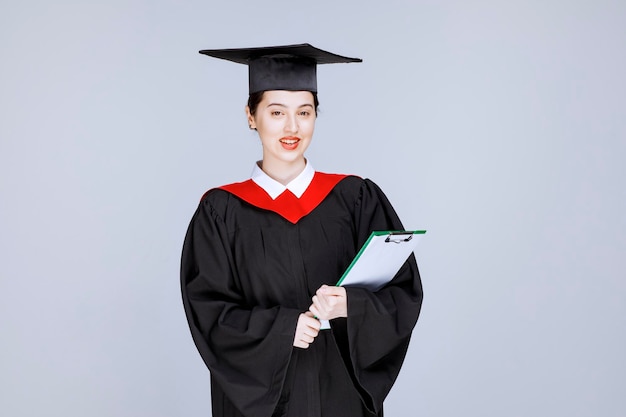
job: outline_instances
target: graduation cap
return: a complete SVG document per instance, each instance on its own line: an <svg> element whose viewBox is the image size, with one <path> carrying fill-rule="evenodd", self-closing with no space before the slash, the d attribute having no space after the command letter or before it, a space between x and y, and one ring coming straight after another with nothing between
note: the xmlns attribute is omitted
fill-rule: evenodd
<svg viewBox="0 0 626 417"><path fill-rule="evenodd" d="M204 50L198 51L202 54L242 64L249 65L249 94L270 90L310 91L317 92L316 67L321 64L362 62L362 59L342 56L316 48L309 44L298 44L281 46L246 48Z"/></svg>

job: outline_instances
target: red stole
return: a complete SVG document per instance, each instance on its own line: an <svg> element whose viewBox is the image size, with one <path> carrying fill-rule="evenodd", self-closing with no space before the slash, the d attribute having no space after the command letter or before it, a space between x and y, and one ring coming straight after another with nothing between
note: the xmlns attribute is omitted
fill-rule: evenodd
<svg viewBox="0 0 626 417"><path fill-rule="evenodd" d="M305 191L300 198L296 197L291 191L286 190L275 199L273 200L266 191L251 179L241 182L222 186L218 188L228 192L256 207L274 212L278 214L290 222L295 224L303 217L307 215L315 209L326 197L338 183L348 175L338 174L331 174L315 172L313 179Z"/></svg>

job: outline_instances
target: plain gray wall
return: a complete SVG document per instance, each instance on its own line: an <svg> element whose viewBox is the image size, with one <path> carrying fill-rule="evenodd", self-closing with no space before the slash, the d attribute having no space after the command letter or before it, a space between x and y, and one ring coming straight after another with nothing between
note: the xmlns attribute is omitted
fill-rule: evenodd
<svg viewBox="0 0 626 417"><path fill-rule="evenodd" d="M568 416L626 416L626 81L626 2L616 1L394 1L238 2L118 0L106 1L2 1L0 8L0 415L13 417L34 416L209 416L208 374L191 340L180 301L178 277L180 246L192 213L206 188L245 179L261 153L257 137L247 129L243 109L246 98L246 68L200 56L198 49L309 42L321 48L364 59L363 63L319 68L321 112L309 158L320 171L352 173L372 178L385 190L407 227L429 229L417 252L425 289L424 307L402 373L386 403L387 416Z"/></svg>

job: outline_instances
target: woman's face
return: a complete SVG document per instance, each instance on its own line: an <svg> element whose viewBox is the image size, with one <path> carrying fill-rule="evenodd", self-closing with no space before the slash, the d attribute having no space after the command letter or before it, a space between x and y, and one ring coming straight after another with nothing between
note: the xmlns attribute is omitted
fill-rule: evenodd
<svg viewBox="0 0 626 417"><path fill-rule="evenodd" d="M304 153L311 141L314 129L316 117L313 94L308 91L296 91L274 90L265 92L261 101L258 106L254 115L250 114L250 109L246 106L246 111L250 127L256 129L262 142L263 152L263 164L272 164L297 163L304 160Z"/></svg>

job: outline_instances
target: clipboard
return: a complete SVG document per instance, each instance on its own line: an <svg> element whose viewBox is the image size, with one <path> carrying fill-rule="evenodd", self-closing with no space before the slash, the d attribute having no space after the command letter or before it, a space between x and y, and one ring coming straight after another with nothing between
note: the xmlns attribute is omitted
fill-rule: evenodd
<svg viewBox="0 0 626 417"><path fill-rule="evenodd" d="M425 230L417 230L413 231L373 231L339 280L336 285L349 287L351 286L365 288L373 292L377 291L391 281L413 251L425 233ZM330 324L325 320L321 320L323 329L330 329Z"/></svg>

